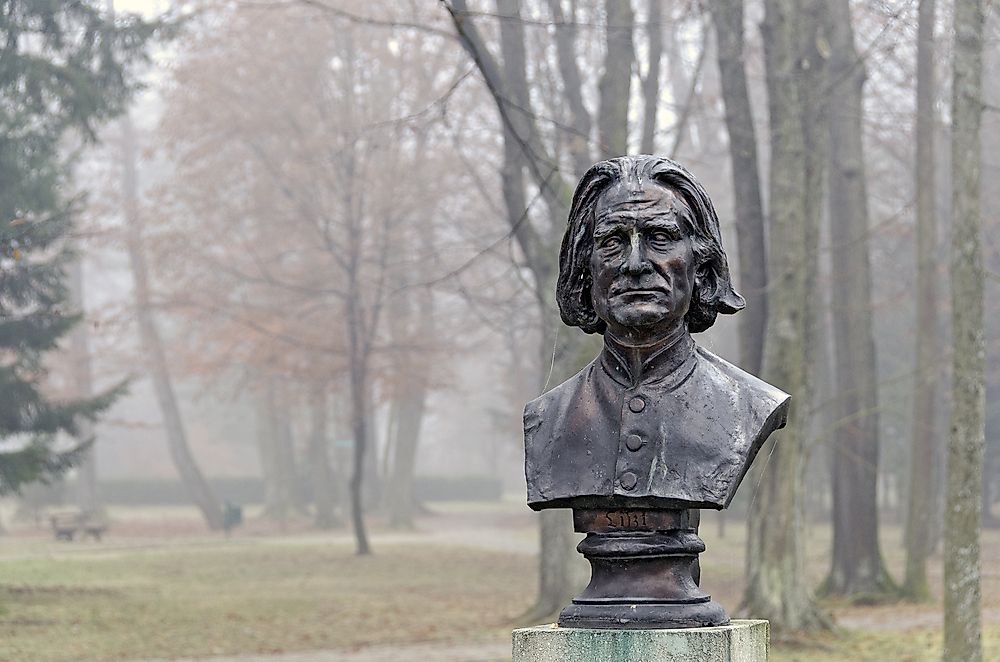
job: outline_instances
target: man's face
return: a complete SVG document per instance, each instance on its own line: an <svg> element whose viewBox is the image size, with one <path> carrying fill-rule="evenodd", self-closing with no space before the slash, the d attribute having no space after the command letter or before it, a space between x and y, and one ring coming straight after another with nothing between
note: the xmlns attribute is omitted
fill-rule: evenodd
<svg viewBox="0 0 1000 662"><path fill-rule="evenodd" d="M594 246L590 264L593 281L592 298L598 317L604 321L615 336L624 337L638 333L644 336L665 334L682 324L691 301L696 269L693 251L693 241L689 230L692 213L687 204L673 191L650 181L641 185L622 183L604 192L598 200L593 234Z"/></svg>

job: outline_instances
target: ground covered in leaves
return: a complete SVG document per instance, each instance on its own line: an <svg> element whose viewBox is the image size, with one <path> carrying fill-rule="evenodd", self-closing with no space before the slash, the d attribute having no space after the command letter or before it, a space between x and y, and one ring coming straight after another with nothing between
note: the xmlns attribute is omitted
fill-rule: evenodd
<svg viewBox="0 0 1000 662"><path fill-rule="evenodd" d="M421 519L416 531L399 533L380 528L376 517L373 534L374 556L355 557L347 531L319 535L293 523L283 531L258 522L228 538L207 535L181 523L188 513L112 512L114 527L105 542L56 543L41 529L25 525L0 539L0 660L115 660L330 649L347 650L373 645L440 641L494 643L507 640L518 615L528 609L536 583L534 521L514 503L491 506L440 506L437 515ZM836 631L777 643L771 652L774 662L895 660L914 662L941 658L940 599L929 605L890 604L872 605L830 604L839 625ZM702 530L709 547L703 565L706 588L731 612L738 604L743 563L741 530L731 524L721 538L711 518L706 518ZM1000 660L1000 533L989 531L984 534L984 608L986 659ZM822 579L828 530L817 524L808 538L810 576ZM884 545L889 566L894 572L901 564L897 530L888 526ZM932 565L932 583L940 585L940 559Z"/></svg>

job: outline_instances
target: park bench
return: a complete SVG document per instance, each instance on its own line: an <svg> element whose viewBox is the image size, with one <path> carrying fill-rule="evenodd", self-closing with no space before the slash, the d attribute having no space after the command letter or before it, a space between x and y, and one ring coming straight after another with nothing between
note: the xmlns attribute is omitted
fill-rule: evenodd
<svg viewBox="0 0 1000 662"><path fill-rule="evenodd" d="M71 541L79 534L80 538L90 537L99 542L103 534L108 529L106 520L97 513L77 512L61 512L50 515L51 526L56 539L61 540Z"/></svg>

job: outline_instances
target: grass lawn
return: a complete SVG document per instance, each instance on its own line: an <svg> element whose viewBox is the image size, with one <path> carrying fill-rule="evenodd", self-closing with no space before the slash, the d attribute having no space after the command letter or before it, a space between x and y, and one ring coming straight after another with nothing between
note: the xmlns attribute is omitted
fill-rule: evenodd
<svg viewBox="0 0 1000 662"><path fill-rule="evenodd" d="M509 637L507 620L526 606L534 584L523 557L432 547L383 547L369 559L354 556L350 547L325 545L237 544L192 547L175 546L162 550L82 554L77 558L29 558L0 562L0 658L20 661L118 659L356 647L366 644L473 638L484 639Z"/></svg>
<svg viewBox="0 0 1000 662"><path fill-rule="evenodd" d="M346 532L327 536L294 531L284 537L260 531L226 540L164 527L169 534L152 538L144 524L130 534L120 525L105 543L54 543L36 532L0 538L0 661L131 659L363 647L367 645L437 641L489 642L508 641L513 619L528 607L537 582L534 558L519 544L504 552L491 552L483 539L527 541L533 531L530 516L521 521L507 512L499 513L495 529L481 529L479 545L458 547L430 534L443 529L459 531L481 513L448 512L421 523L421 531L400 535L374 529L375 556L356 558ZM772 662L911 661L940 660L940 603L930 605L832 606L844 629L805 640L779 643L772 648ZM738 602L742 572L742 532L735 525L720 539L708 520L702 528L709 548L703 566L706 588L731 611ZM987 531L984 538L984 607L986 660L1000 660L1000 534ZM810 579L822 578L828 530L817 528L808 538ZM884 546L890 567L895 571L901 558L894 530L888 530ZM940 563L932 565L932 583L940 585Z"/></svg>

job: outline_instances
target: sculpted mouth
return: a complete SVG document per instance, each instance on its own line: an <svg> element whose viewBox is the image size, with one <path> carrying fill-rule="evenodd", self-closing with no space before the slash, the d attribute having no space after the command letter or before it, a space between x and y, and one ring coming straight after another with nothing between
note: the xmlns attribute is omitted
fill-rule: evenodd
<svg viewBox="0 0 1000 662"><path fill-rule="evenodd" d="M630 289L617 292L612 295L613 296L648 297L656 297L663 296L667 293L660 289Z"/></svg>

